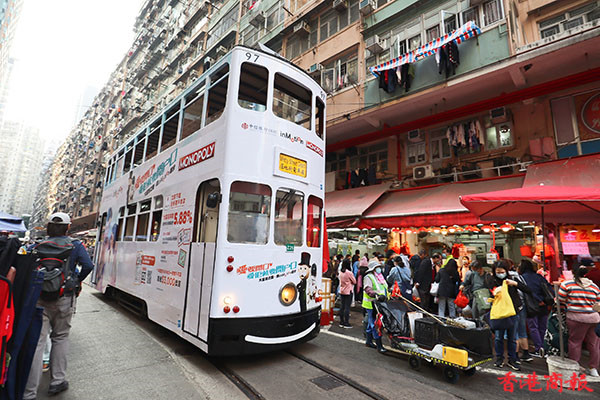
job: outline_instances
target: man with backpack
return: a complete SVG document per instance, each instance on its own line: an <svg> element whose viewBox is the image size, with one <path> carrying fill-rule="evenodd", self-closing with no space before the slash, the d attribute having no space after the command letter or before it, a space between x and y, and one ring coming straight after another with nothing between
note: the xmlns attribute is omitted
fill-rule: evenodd
<svg viewBox="0 0 600 400"><path fill-rule="evenodd" d="M48 239L35 245L30 249L35 256L38 269L43 272L44 278L42 290L37 306L43 308L43 323L38 343L23 398L25 400L35 399L42 372L42 359L47 336L49 331L52 344L50 363L51 378L48 395L53 396L68 389L68 382L65 378L67 365L68 340L72 316L75 308L76 298L81 290L81 283L93 269L93 264L85 248L80 241L71 239L66 236L71 222L69 215L59 212L51 215L47 227ZM76 269L77 265L82 266L78 274Z"/></svg>

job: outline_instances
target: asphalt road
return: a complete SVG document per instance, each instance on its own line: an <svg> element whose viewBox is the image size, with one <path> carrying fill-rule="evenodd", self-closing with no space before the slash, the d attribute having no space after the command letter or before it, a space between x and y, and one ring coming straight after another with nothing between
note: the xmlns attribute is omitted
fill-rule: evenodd
<svg viewBox="0 0 600 400"><path fill-rule="evenodd" d="M361 343L360 327L345 330L335 327L323 332L313 341L291 348L291 352L277 352L259 356L230 358L215 360L208 359L202 352L176 335L149 321L138 317L89 287L85 288L79 299L71 333L71 345L68 370L69 390L53 398L62 399L242 399L249 398L221 372L223 366L265 399L372 399L353 384L382 399L482 399L505 399L513 396L523 399L590 398L598 398L600 383L587 383L594 393L565 390L562 395L556 390L546 390L546 381L540 381L541 391L534 393L516 383L513 394L505 392L499 380L499 373L488 368L479 371L472 377L462 376L456 385L445 382L441 367L425 366L418 372L410 369L405 356L379 354ZM37 399L45 399L49 375L45 373ZM302 357L312 361L307 363Z"/></svg>

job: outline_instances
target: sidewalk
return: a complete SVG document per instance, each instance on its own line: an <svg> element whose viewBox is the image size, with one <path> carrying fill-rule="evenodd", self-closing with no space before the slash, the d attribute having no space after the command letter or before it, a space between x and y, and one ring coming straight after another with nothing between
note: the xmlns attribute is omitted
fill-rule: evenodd
<svg viewBox="0 0 600 400"><path fill-rule="evenodd" d="M363 324L363 315L361 307L356 306L351 308L350 319L351 328L343 328L339 326L338 308L334 309L335 318L332 324L326 329L334 334L345 336L358 343L364 343L365 339ZM480 371L500 376L504 375L510 371L514 373L518 376L531 374L534 372L541 377L548 374L548 368L546 359L534 357L532 362L522 362L521 368L521 372L516 372L505 365L503 368L495 368L491 362L479 368ZM600 382L600 378L586 376L587 382ZM582 354L581 365L586 365L589 358L586 354ZM384 345L389 345L389 340L385 334L383 341Z"/></svg>

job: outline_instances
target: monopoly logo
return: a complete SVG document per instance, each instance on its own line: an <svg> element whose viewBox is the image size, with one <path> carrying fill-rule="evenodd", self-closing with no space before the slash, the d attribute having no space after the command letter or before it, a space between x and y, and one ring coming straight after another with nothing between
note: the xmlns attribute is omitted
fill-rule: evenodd
<svg viewBox="0 0 600 400"><path fill-rule="evenodd" d="M309 141L307 141L306 146L308 148L316 153L322 157L323 157L323 150L321 149L317 146Z"/></svg>
<svg viewBox="0 0 600 400"><path fill-rule="evenodd" d="M197 150L179 159L179 165L178 169L182 170L200 163L214 156L215 142L212 143Z"/></svg>

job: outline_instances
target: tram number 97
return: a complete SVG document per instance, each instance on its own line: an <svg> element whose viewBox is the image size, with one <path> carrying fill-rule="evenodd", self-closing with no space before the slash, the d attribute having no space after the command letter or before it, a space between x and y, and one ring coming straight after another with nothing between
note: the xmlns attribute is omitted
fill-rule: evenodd
<svg viewBox="0 0 600 400"><path fill-rule="evenodd" d="M253 62L257 62L259 55L257 54L253 54L249 52L246 52L245 55L247 59L248 60L252 61L252 58L254 58Z"/></svg>

